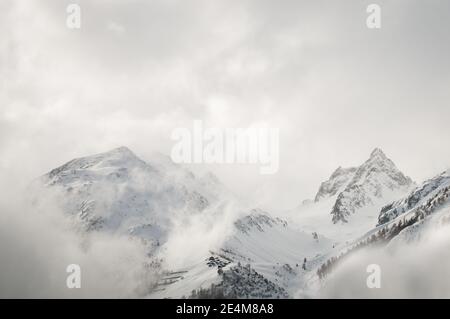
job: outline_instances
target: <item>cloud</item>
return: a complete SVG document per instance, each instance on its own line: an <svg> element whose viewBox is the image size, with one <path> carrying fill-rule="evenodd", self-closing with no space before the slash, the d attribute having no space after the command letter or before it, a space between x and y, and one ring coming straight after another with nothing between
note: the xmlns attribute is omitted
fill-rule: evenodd
<svg viewBox="0 0 450 319"><path fill-rule="evenodd" d="M447 225L437 230L433 229L423 234L421 240L409 245L404 242L399 243L393 247L385 248L367 249L352 255L342 262L329 278L319 294L321 298L450 298L448 271L450 264L450 254L447 248L450 243L450 238ZM365 283L370 274L366 271L369 264L375 264L380 266L381 282L381 287L369 289Z"/></svg>
<svg viewBox="0 0 450 319"><path fill-rule="evenodd" d="M145 267L150 261L140 243L127 238L104 233L79 233L53 200L47 198L43 207L26 204L25 197L13 199L12 194L8 192L7 203L3 196L0 205L0 274L0 298L127 298L144 296L155 283L157 271ZM66 267L72 263L81 266L81 289L69 289L66 284L67 276Z"/></svg>
<svg viewBox="0 0 450 319"><path fill-rule="evenodd" d="M112 21L110 21L107 25L107 29L113 32L118 35L123 35L121 34L125 33L125 27L122 25Z"/></svg>
<svg viewBox="0 0 450 319"><path fill-rule="evenodd" d="M209 256L211 251L218 252L224 243L234 230L234 222L245 210L232 203L218 203L218 204L208 208L200 213L195 215L185 213L176 215L172 219L173 225L168 236L168 240L161 254L164 260L165 265L170 269L177 269L196 264L201 260Z"/></svg>

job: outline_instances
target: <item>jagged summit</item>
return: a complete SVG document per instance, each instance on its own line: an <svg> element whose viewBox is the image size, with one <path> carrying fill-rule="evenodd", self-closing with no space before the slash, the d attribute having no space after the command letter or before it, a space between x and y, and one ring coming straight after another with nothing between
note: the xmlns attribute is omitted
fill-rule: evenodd
<svg viewBox="0 0 450 319"><path fill-rule="evenodd" d="M354 180L357 174L356 179L359 179L363 177L362 175L370 173L372 174L377 171L386 170L396 170L395 164L390 160L380 148L375 148L371 153L368 159L359 167L351 167L345 168L340 166L333 172L328 180L322 183L315 197L315 202L334 196L343 191L348 184Z"/></svg>
<svg viewBox="0 0 450 319"><path fill-rule="evenodd" d="M411 179L402 173L380 148L375 148L370 154L369 158L359 166L355 167L344 168L340 166L334 171L328 180L322 183L315 198L315 203L330 198L335 198L335 202L331 211L333 223L342 222L347 222L349 217L359 209L368 205L372 205L385 197L389 197L391 193L408 189L413 183Z"/></svg>
<svg viewBox="0 0 450 319"><path fill-rule="evenodd" d="M385 154L381 149L377 147L378 148L376 148L371 152L370 156L371 158L378 157L383 158L387 158Z"/></svg>
<svg viewBox="0 0 450 319"><path fill-rule="evenodd" d="M372 166L382 167L395 169L398 170L396 166L392 160L388 158L384 152L379 148L375 148L371 153L370 156L363 165L367 166L371 165Z"/></svg>
<svg viewBox="0 0 450 319"><path fill-rule="evenodd" d="M389 198L389 195L397 191L406 191L413 183L411 179L403 174L389 158L384 153L380 148L375 148L370 155L369 159L356 169L353 176L342 192L339 193L331 213L333 215L332 219L333 223L342 222L347 222L348 217L359 209L366 206L373 205L377 202L381 201L385 198Z"/></svg>
<svg viewBox="0 0 450 319"><path fill-rule="evenodd" d="M376 148L371 154L368 160L361 165L357 170L351 184L356 184L364 182L372 182L378 178L378 181L388 188L392 190L399 186L410 185L412 184L412 180L401 172L397 167L394 162L385 155L381 149Z"/></svg>

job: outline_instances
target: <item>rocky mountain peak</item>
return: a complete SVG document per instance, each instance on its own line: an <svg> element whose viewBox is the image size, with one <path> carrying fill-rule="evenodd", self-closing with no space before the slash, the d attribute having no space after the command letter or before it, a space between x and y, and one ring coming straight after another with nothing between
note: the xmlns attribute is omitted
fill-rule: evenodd
<svg viewBox="0 0 450 319"><path fill-rule="evenodd" d="M337 197L331 213L333 215L332 219L333 223L342 222L347 222L348 217L359 209L365 206L370 205L383 200L383 198L388 198L390 193L397 191L407 190L413 183L411 179L403 174L389 158L384 153L380 148L375 148L370 155L369 159L357 168L352 178L347 184L343 190Z"/></svg>
<svg viewBox="0 0 450 319"><path fill-rule="evenodd" d="M402 173L380 148L375 148L370 154L369 158L359 166L355 167L344 168L340 166L332 173L328 180L322 183L315 197L315 202L334 198L335 202L331 211L333 223L342 222L347 222L348 217L363 207L377 203L386 199L386 204L391 200L390 196L396 192L402 192L410 189L413 183L411 179Z"/></svg>
<svg viewBox="0 0 450 319"><path fill-rule="evenodd" d="M375 148L371 153L369 157L361 166L361 167L374 166L388 168L392 168L396 170L398 170L396 166L392 160L390 160L380 148Z"/></svg>
<svg viewBox="0 0 450 319"><path fill-rule="evenodd" d="M387 159L387 158L384 152L379 148L375 148L372 152L371 151L370 158L380 158Z"/></svg>

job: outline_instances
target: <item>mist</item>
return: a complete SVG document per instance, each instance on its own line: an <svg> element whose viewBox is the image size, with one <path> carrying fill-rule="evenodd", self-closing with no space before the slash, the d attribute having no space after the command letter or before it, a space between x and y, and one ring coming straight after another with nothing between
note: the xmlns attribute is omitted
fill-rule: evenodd
<svg viewBox="0 0 450 319"><path fill-rule="evenodd" d="M24 193L4 193L0 201L0 298L127 298L144 296L155 283L157 279L155 270L151 271L145 266L150 262L144 247L139 241L106 233L89 233L77 231L73 221L59 209L57 203L45 199L45 207L34 205L27 201ZM78 264L81 268L81 288L69 289L66 284L67 277L71 274L65 271L69 264Z"/></svg>
<svg viewBox="0 0 450 319"><path fill-rule="evenodd" d="M172 227L169 233L167 242L161 255L164 259L164 264L171 269L175 269L190 266L205 258L212 251L219 252L222 243L226 241L228 237L232 235L235 230L234 223L245 211L242 207L233 202L221 203L207 209L199 214L193 215L178 216L172 220Z"/></svg>
<svg viewBox="0 0 450 319"><path fill-rule="evenodd" d="M247 210L232 201L220 201L200 212L192 213L186 206L173 211L164 205L155 208L164 216L169 216L165 240L157 250L151 249L145 242L138 238L119 231L86 231L76 216L67 211L68 193L58 187L45 187L39 178L23 183L16 184L12 182L17 176L14 171L5 174L1 184L4 190L0 202L0 298L129 298L146 297L156 286L162 272L180 270L198 263L209 255L211 251L218 251L221 245L234 230L234 221ZM120 198L121 189L112 183L91 191L90 196L102 203L109 204ZM70 274L66 272L67 265L78 264L81 269L81 289L69 289L65 283ZM149 187L157 194L160 187L156 181L143 181L137 176L138 172L132 170L135 183L128 186L141 190ZM176 184L177 178L173 180L169 178L170 182Z"/></svg>
<svg viewBox="0 0 450 319"><path fill-rule="evenodd" d="M450 244L449 225L443 225L437 229L432 228L422 234L420 239L409 243L403 242L393 243L385 247L371 248L362 250L352 254L344 259L331 274L327 279L324 287L320 290L318 297L323 298L450 298L450 280L448 273L450 266L450 252L448 248ZM380 288L368 288L366 281L371 273L367 272L367 267L372 264L380 265Z"/></svg>

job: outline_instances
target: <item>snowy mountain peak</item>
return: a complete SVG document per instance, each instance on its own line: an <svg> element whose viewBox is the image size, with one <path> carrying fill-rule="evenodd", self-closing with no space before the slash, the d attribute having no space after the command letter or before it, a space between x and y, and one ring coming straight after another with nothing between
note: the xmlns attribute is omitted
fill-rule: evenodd
<svg viewBox="0 0 450 319"><path fill-rule="evenodd" d="M380 148L375 148L371 153L369 158L359 167L354 167L344 168L340 166L334 171L328 180L322 183L315 197L315 202L338 195L345 190L345 189L350 183L357 184L364 180L373 178L374 175L383 172L390 174L394 179L398 180L399 184L409 184L411 181L398 170L395 165L385 154ZM391 188L395 186L390 185Z"/></svg>
<svg viewBox="0 0 450 319"><path fill-rule="evenodd" d="M342 222L347 222L348 217L361 208L378 203L388 201L391 196L398 192L404 192L408 190L413 183L411 179L403 174L396 166L384 153L381 149L377 148L370 154L370 158L357 168L352 178L346 186L343 191L339 193L331 213L333 215L332 219L333 223Z"/></svg>
<svg viewBox="0 0 450 319"><path fill-rule="evenodd" d="M376 148L371 152L370 157L372 158L376 158L374 157L380 158L387 159L387 158L384 152L379 148Z"/></svg>
<svg viewBox="0 0 450 319"><path fill-rule="evenodd" d="M92 170L104 168L118 168L122 169L145 165L145 163L136 156L132 151L125 147L120 147L112 150L94 155L78 158L72 160L59 167L52 170L46 175L51 179L57 177L62 177L70 173L75 175L77 171L84 170Z"/></svg>
<svg viewBox="0 0 450 319"><path fill-rule="evenodd" d="M369 159L361 166L373 166L380 167L384 169L392 169L398 171L399 171L393 161L388 158L383 151L379 148L375 148L371 153Z"/></svg>
<svg viewBox="0 0 450 319"><path fill-rule="evenodd" d="M394 162L387 157L380 149L376 148L371 154L369 159L359 167L352 182L354 184L365 182L369 183L374 182L380 183L392 190L401 186L412 185L412 180L401 172L394 163Z"/></svg>

